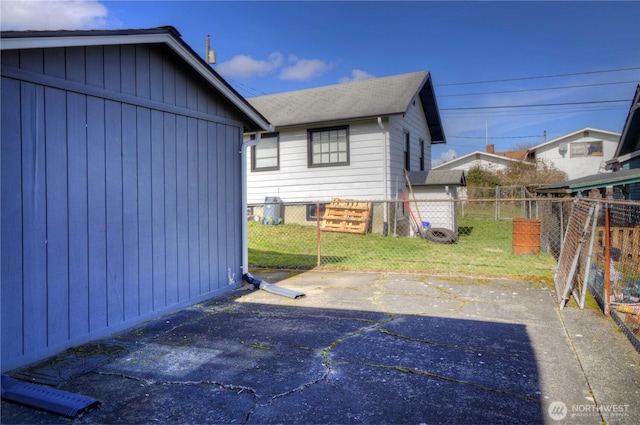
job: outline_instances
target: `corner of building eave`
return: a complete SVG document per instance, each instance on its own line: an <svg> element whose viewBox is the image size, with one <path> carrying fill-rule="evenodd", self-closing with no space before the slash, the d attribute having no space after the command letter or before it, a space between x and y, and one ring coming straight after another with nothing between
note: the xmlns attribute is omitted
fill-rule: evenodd
<svg viewBox="0 0 640 425"><path fill-rule="evenodd" d="M426 70L427 74L420 88L412 100L413 101L417 97L419 97L421 101L425 118L426 119L430 134L432 138L431 144L446 144L446 138L443 124L438 105L434 89L430 72ZM432 109L437 121L436 123L429 123L427 108ZM441 140L433 140L433 130L436 126L442 135ZM424 96L428 96L429 103L424 102Z"/></svg>
<svg viewBox="0 0 640 425"><path fill-rule="evenodd" d="M272 133L276 131L276 128L272 125L268 123L255 123L259 126L256 130L255 128L250 131L250 133Z"/></svg>

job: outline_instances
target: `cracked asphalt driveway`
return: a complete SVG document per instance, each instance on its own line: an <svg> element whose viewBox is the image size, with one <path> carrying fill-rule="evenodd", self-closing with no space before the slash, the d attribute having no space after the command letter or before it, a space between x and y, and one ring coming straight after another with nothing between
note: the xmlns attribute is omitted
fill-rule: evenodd
<svg viewBox="0 0 640 425"><path fill-rule="evenodd" d="M561 402L567 409L561 423L639 423L640 413L636 400L640 397L639 358L629 342L602 317L587 324L608 342L596 350L619 350L621 390L588 369L597 363L586 348L574 345L575 323L586 312L577 310L569 327L545 284L499 279L452 278L408 274L309 272L293 275L284 272L254 273L257 278L305 293L307 297L292 299L243 287L208 301L156 319L127 332L65 353L59 367L51 360L14 373L14 377L55 385L60 389L93 397L101 402L101 406L72 421L77 424L132 423L254 424L377 423L397 424L560 423L549 414L552 403ZM69 419L2 402L2 423L69 423ZM608 417L601 410L576 416L571 406L595 405L628 405L626 416ZM101 361L87 361L100 355Z"/></svg>

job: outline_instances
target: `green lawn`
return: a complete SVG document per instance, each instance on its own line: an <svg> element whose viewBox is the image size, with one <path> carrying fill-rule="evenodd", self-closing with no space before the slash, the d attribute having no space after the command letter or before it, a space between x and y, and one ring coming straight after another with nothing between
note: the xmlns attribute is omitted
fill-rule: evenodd
<svg viewBox="0 0 640 425"><path fill-rule="evenodd" d="M459 273L490 276L499 276L524 279L541 279L552 282L556 260L549 254L526 256L513 255L511 251L512 221L467 217L459 219L460 238L456 244L441 244L431 243L419 238L385 236L378 234L354 234L330 232L320 232L320 267L330 269L377 271L399 271L445 273ZM249 264L253 267L309 269L317 267L318 251L316 227L288 224L266 226L256 222L249 222Z"/></svg>

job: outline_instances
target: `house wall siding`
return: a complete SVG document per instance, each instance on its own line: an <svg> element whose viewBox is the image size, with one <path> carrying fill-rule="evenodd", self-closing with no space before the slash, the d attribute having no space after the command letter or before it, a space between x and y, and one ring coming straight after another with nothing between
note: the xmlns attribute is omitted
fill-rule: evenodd
<svg viewBox="0 0 640 425"><path fill-rule="evenodd" d="M640 200L640 183L636 183L627 185L628 197L629 200ZM636 169L640 168L640 157L635 157L623 164L622 169Z"/></svg>
<svg viewBox="0 0 640 425"><path fill-rule="evenodd" d="M307 127L279 130L280 170L270 171L248 171L248 203L263 203L266 197L279 197L285 202L329 201L334 197L354 199L381 199L383 176L383 134L375 119L350 123L349 134L350 164L346 165L323 167L308 167ZM320 128L333 126L329 124L309 128ZM247 164L252 164L249 151Z"/></svg>
<svg viewBox="0 0 640 425"><path fill-rule="evenodd" d="M405 115L398 115L390 117L389 121L390 153L390 163L389 196L394 200L398 191L406 186L406 178L404 173L405 161L404 154L405 132L409 132L410 140L410 170L419 170L419 164L420 150L419 139L425 140L425 170L431 170L431 137L428 130L428 126L423 112L422 105L419 98L416 98L415 103L411 105Z"/></svg>
<svg viewBox="0 0 640 425"><path fill-rule="evenodd" d="M203 300L229 288L228 271L241 275L241 225L240 148L242 126L235 111L229 110L227 102L202 85L199 77L184 67L170 51L158 46L122 46L2 51L1 229L2 327L2 368L3 372L58 352L62 349L120 330L152 316Z"/></svg>

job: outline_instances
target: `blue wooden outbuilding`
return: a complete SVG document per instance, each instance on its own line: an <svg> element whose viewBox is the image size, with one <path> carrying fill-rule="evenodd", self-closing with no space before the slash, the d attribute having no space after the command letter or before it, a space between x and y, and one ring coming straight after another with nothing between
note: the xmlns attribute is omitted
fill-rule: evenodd
<svg viewBox="0 0 640 425"><path fill-rule="evenodd" d="M242 133L272 130L270 124L184 42L173 27L140 30L20 32L1 32L1 252L1 365L4 372L44 358L72 346L119 331L150 318L212 297L238 285L243 272L244 224L242 170Z"/></svg>

